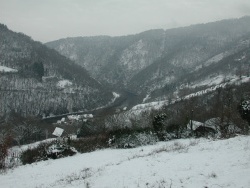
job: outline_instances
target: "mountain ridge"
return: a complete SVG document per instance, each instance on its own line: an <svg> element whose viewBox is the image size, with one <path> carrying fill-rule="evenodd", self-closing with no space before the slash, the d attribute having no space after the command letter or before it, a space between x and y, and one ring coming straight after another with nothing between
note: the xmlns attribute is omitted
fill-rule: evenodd
<svg viewBox="0 0 250 188"><path fill-rule="evenodd" d="M112 87L125 89L145 97L149 93L157 89L163 88L167 84L174 83L187 73L190 73L199 66L204 67L204 63L215 56L219 54L225 53L237 47L237 43L245 37L249 38L250 28L250 17L246 16L238 19L230 19L204 24L197 24L186 27L176 28L165 30L160 29L147 31L133 35L117 37L105 37L105 41L98 37L95 41L95 37L83 37L63 39L53 42L46 43L47 46L56 50L60 53L70 58L71 57L80 65L86 68L92 76L101 82ZM92 40L91 46L85 40Z"/></svg>

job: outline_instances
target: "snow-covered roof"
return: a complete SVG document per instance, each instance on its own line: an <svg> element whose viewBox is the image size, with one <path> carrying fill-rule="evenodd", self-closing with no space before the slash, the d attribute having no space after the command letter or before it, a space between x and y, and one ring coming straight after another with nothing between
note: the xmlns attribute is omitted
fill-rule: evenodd
<svg viewBox="0 0 250 188"><path fill-rule="evenodd" d="M64 130L62 128L56 127L53 133L52 134L58 137L60 137L62 134Z"/></svg>
<svg viewBox="0 0 250 188"><path fill-rule="evenodd" d="M216 130L218 128L216 128L220 121L220 118L210 118L212 119L208 119L207 122L206 120L204 124L207 128L208 127L212 128Z"/></svg>

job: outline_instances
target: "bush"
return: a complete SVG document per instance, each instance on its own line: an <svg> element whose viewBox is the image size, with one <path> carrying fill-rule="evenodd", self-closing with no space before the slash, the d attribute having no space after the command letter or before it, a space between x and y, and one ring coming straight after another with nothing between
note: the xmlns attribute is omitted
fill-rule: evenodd
<svg viewBox="0 0 250 188"><path fill-rule="evenodd" d="M91 136L83 138L81 138L74 140L71 141L71 146L73 146L78 152L82 153L94 151L98 149L101 149L109 147L108 145L108 141L109 139L108 134L98 134L100 135Z"/></svg>
<svg viewBox="0 0 250 188"><path fill-rule="evenodd" d="M86 122L83 122L78 132L77 136L78 138L83 137L93 136L95 133L94 127L88 119Z"/></svg>
<svg viewBox="0 0 250 188"><path fill-rule="evenodd" d="M74 155L77 151L74 148L62 143L60 143L57 141L52 141L54 142L46 143L42 143L38 145L38 146L34 148L30 148L23 152L22 153L20 158L23 164L29 164L40 161L50 159L48 158L55 159L70 156Z"/></svg>
<svg viewBox="0 0 250 188"><path fill-rule="evenodd" d="M132 148L140 146L153 144L157 142L158 140L157 136L149 129L134 130L128 129L120 129L122 130L117 130L110 133L109 146L116 148Z"/></svg>
<svg viewBox="0 0 250 188"><path fill-rule="evenodd" d="M164 136L164 140L169 140L176 139L185 138L189 137L191 133L185 128L187 127L179 124L172 123L174 124L170 124L166 126L163 134Z"/></svg>
<svg viewBox="0 0 250 188"><path fill-rule="evenodd" d="M24 165L26 164L30 164L35 162L43 160L47 160L46 152L46 148L48 145L48 143L43 143L39 144L37 147L33 148L30 148L22 152L21 155L20 159Z"/></svg>
<svg viewBox="0 0 250 188"><path fill-rule="evenodd" d="M5 158L6 158L8 153L7 152L7 148L4 144L0 144L0 169L4 169L5 167Z"/></svg>
<svg viewBox="0 0 250 188"><path fill-rule="evenodd" d="M0 141L0 169L4 169L6 167L5 163L5 160L8 155L8 149L11 143L11 137L8 135L4 136Z"/></svg>
<svg viewBox="0 0 250 188"><path fill-rule="evenodd" d="M69 147L68 145L57 143L54 144L50 146L46 149L46 157L49 158L55 159L64 157L69 156L71 156L77 153L77 152L74 147Z"/></svg>
<svg viewBox="0 0 250 188"><path fill-rule="evenodd" d="M168 116L164 113L160 114L159 114L155 116L154 115L153 123L153 127L156 134L159 140L162 141L164 140L163 130L164 128L164 121L167 117Z"/></svg>
<svg viewBox="0 0 250 188"><path fill-rule="evenodd" d="M23 164L29 164L43 160L45 160L50 159L48 158L55 159L74 155L77 152L83 153L88 152L95 151L95 150L109 147L108 142L108 138L109 140L108 134L100 134L94 136L72 140L67 144L63 142L61 143L57 141L49 142L51 143L42 143L38 145L38 146L34 148L30 148L22 153L21 156L21 160Z"/></svg>

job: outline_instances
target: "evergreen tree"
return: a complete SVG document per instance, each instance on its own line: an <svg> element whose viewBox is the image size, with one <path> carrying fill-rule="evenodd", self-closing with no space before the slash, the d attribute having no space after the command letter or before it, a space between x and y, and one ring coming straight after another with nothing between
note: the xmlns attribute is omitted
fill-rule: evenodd
<svg viewBox="0 0 250 188"><path fill-rule="evenodd" d="M164 113L160 114L159 114L155 116L154 117L153 122L153 126L155 133L156 133L159 140L162 141L164 140L163 130L164 128L164 122L167 117L168 116Z"/></svg>
<svg viewBox="0 0 250 188"><path fill-rule="evenodd" d="M83 122L81 127L79 131L78 132L77 136L78 138L80 137L84 137L89 136L93 134L93 130L91 128L90 121L88 120Z"/></svg>
<svg viewBox="0 0 250 188"><path fill-rule="evenodd" d="M44 76L44 66L42 62L35 62L33 65L33 70L36 75L36 77L37 75L39 79L43 78L41 77Z"/></svg>

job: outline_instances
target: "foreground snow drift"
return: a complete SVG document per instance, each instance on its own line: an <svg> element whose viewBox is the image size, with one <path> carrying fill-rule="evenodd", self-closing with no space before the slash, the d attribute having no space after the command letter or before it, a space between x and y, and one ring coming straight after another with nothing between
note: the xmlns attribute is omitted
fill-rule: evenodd
<svg viewBox="0 0 250 188"><path fill-rule="evenodd" d="M83 154L77 154L76 156L55 160L49 160L30 165L22 166L0 175L1 187L7 188L10 187L30 188L39 187L55 187L59 188L64 187L75 187L105 188L103 187L111 188L154 187L170 187L174 188L187 187L193 188L200 187L218 188L220 187L245 188L250 187L250 136L239 136L226 140L222 140L214 141L202 139L196 140L179 140L159 143L156 145L137 148L120 150L116 149L109 149Z"/></svg>

